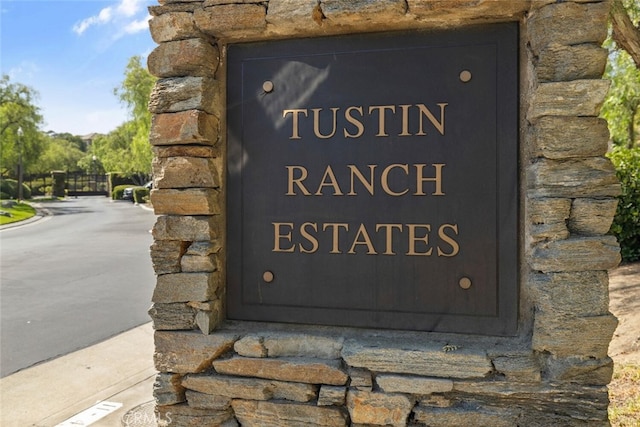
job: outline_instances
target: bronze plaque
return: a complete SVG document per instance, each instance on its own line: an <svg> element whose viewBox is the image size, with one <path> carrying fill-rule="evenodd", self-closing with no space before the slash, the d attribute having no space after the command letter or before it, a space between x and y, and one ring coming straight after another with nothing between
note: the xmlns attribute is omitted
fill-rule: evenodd
<svg viewBox="0 0 640 427"><path fill-rule="evenodd" d="M420 32L373 34L239 44L228 46L228 195L228 319L501 335L515 334L517 324L518 204L518 24L511 23L469 28L452 32Z"/></svg>

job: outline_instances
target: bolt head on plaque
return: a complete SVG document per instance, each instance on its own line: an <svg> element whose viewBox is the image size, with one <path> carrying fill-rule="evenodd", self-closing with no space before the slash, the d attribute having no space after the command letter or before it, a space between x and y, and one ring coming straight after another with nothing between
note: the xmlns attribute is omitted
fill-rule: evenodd
<svg viewBox="0 0 640 427"><path fill-rule="evenodd" d="M468 289L472 286L472 282L470 278L466 277L462 277L459 281L459 285L462 289L466 290Z"/></svg>
<svg viewBox="0 0 640 427"><path fill-rule="evenodd" d="M267 93L271 93L274 89L274 85L272 81L267 80L267 81L264 82L262 86L264 92Z"/></svg>
<svg viewBox="0 0 640 427"><path fill-rule="evenodd" d="M465 83L469 82L472 78L472 75L470 71L468 70L464 70L460 72L459 77L462 82Z"/></svg>
<svg viewBox="0 0 640 427"><path fill-rule="evenodd" d="M263 274L263 278L264 282L269 283L273 282L273 281L275 277L273 272L269 271L265 271Z"/></svg>

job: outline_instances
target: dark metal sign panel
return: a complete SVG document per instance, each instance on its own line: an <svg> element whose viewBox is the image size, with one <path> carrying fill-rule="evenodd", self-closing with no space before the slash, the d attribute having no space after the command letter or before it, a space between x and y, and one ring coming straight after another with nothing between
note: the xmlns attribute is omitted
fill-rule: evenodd
<svg viewBox="0 0 640 427"><path fill-rule="evenodd" d="M238 44L228 47L228 318L235 319L414 330L509 335L515 333L517 318L518 105L517 24L499 24L452 32L376 34Z"/></svg>

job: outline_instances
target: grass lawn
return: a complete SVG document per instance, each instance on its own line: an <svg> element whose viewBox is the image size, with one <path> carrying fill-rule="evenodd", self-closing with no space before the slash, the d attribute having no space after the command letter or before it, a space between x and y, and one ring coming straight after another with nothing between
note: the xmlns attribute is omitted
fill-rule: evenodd
<svg viewBox="0 0 640 427"><path fill-rule="evenodd" d="M14 206L9 208L1 207L0 211L4 212L8 212L11 216L0 215L0 225L21 221L32 217L36 214L36 210L28 204L24 203L18 203Z"/></svg>
<svg viewBox="0 0 640 427"><path fill-rule="evenodd" d="M640 423L640 365L619 365L615 364L613 379L609 386L610 403L609 410L609 415L612 427L637 427Z"/></svg>

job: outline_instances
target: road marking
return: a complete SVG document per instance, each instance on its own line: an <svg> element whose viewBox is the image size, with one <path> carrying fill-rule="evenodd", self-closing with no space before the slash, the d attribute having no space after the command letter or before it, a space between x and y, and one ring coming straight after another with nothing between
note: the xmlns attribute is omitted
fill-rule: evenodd
<svg viewBox="0 0 640 427"><path fill-rule="evenodd" d="M124 403L103 401L79 413L57 425L54 427L75 427L88 426L112 413L123 406Z"/></svg>

